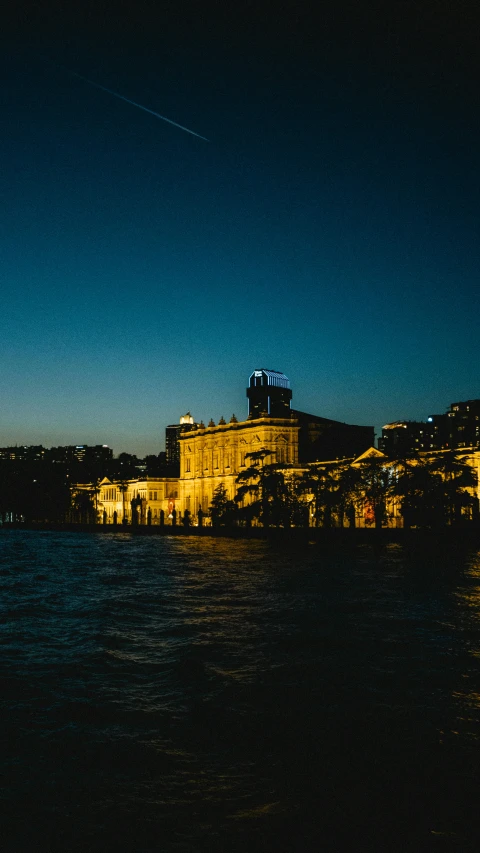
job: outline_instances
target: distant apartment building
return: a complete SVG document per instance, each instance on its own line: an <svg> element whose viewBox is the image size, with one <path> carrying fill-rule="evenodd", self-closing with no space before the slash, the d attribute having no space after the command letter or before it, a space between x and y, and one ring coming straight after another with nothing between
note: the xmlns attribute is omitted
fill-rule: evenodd
<svg viewBox="0 0 480 853"><path fill-rule="evenodd" d="M382 429L382 435L378 442L379 449L388 456L395 458L405 458L419 452L424 452L433 449L433 443L430 426L427 422L421 422L404 420L386 424Z"/></svg>
<svg viewBox="0 0 480 853"><path fill-rule="evenodd" d="M113 450L107 445L97 445L93 446L85 445L71 445L65 446L52 447L45 452L45 459L50 462L57 463L94 465L111 462L113 456Z"/></svg>
<svg viewBox="0 0 480 853"><path fill-rule="evenodd" d="M462 402L452 403L449 410L444 414L430 416L427 421L432 437L433 444L435 449L450 449L471 447L476 448L480 447L480 400L476 399Z"/></svg>
<svg viewBox="0 0 480 853"><path fill-rule="evenodd" d="M480 400L469 400L464 402L452 403L449 410L443 414L436 414L429 416L425 422L407 421L399 421L385 425L382 430L382 435L378 443L380 450L392 457L397 457L419 452L425 452L454 449L473 448L480 448Z"/></svg>
<svg viewBox="0 0 480 853"><path fill-rule="evenodd" d="M43 460L48 451L42 446L20 446L17 445L0 448L0 461L22 461L35 462Z"/></svg>

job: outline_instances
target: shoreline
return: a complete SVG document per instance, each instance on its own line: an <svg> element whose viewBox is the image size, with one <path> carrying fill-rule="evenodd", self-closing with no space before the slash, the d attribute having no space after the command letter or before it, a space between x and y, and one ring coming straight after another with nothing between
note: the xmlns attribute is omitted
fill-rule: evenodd
<svg viewBox="0 0 480 853"><path fill-rule="evenodd" d="M377 542L396 543L422 543L463 542L480 547L480 526L476 525L469 527L433 529L375 528L269 528L258 527L244 528L202 526L204 527L160 526L136 525L132 526L74 523L9 523L0 524L0 532L18 531L61 532L110 535L127 534L135 536L165 536L201 538L207 537L220 538L267 540L279 541L287 543L307 543L312 541L338 543L367 543L372 544Z"/></svg>

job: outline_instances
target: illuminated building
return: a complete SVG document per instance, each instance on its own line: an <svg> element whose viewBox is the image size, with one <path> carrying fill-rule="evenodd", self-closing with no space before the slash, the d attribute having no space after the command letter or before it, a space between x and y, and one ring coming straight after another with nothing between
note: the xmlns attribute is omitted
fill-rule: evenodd
<svg viewBox="0 0 480 853"><path fill-rule="evenodd" d="M239 422L233 414L228 425L222 417L216 426L212 420L207 428L202 424L189 433L183 433L180 437L180 498L183 509L196 515L200 507L203 512L207 512L215 490L221 483L225 486L229 499L233 499L236 492L236 477L251 464L249 454L261 450L266 450L268 454L265 462L292 465L298 464L298 437L299 427L296 421L290 417L284 418L262 417Z"/></svg>
<svg viewBox="0 0 480 853"><path fill-rule="evenodd" d="M104 478L98 486L77 486L94 494L98 520L109 524L126 519L128 523L159 524L161 512L167 525L175 508L177 523L189 512L194 523L198 521L200 509L206 518L216 489L222 485L227 499L233 501L238 491L237 477L254 465L275 464L290 483L316 466L332 474L333 482L346 470L369 463L363 470L381 478L397 465L395 458L414 460L450 449L451 441L458 448L465 447L464 459L478 472L480 455L478 438L480 411L480 401L453 404L445 416L432 416L426 423L402 421L384 425L380 450L373 447L374 427L352 425L291 409L292 392L288 378L277 370L257 369L251 374L247 390L248 417L240 422L233 414L228 424L222 416L218 422L196 423L190 413L181 418L179 424L167 427L167 459L171 465L179 464L178 476L139 477L122 481ZM334 523L343 526L368 527L380 522L385 527L403 527L400 501L387 489L381 522L374 517L374 493L366 481L359 477L357 488L349 517L337 513ZM313 496L303 494L303 501L310 506ZM244 506L253 499L247 491ZM461 442L471 441L470 452Z"/></svg>
<svg viewBox="0 0 480 853"><path fill-rule="evenodd" d="M240 423L234 415L228 424L222 418L216 426L212 420L207 427L202 424L187 434L180 434L180 492L182 506L194 514L201 508L206 513L211 502L215 489L222 483L225 487L230 500L236 493L236 477L250 465L249 454L261 449L267 451L266 464L276 463L290 467L327 459L354 458L372 446L374 441L374 428L351 425L290 409L292 392L289 379L284 373L267 369L257 369L251 374L246 392L248 400L248 419Z"/></svg>
<svg viewBox="0 0 480 853"><path fill-rule="evenodd" d="M180 423L166 427L166 445L167 477L128 479L121 488L119 480L103 480L96 495L98 510L110 524L116 512L117 523L122 516L126 502L125 518L131 518L131 500L139 501L137 508L141 524L151 510L151 523L156 523L162 508L166 519L171 513L171 501L175 500L175 508L182 515L188 510L194 518L200 509L207 515L216 487L223 485L230 500L234 499L237 489L237 476L251 465L252 456L257 450L265 453L265 464L279 464L292 472L316 461L354 458L369 448L374 442L374 428L351 425L290 409L292 391L288 377L282 372L258 368L250 376L247 390L248 418L240 422L233 414L228 424L222 416L216 425L211 419L206 427L203 422L196 423L189 412L180 418ZM123 497L123 487L128 489L127 497Z"/></svg>
<svg viewBox="0 0 480 853"><path fill-rule="evenodd" d="M166 477L154 478L141 478L125 481L113 481L105 477L95 489L92 484L80 484L74 487L77 491L88 491L96 507L98 520L107 524L122 523L124 517L128 524L137 523L158 525L163 510L165 523L169 523L173 510L179 511L178 501L179 489L178 479Z"/></svg>
<svg viewBox="0 0 480 853"><path fill-rule="evenodd" d="M193 523L198 522L200 509L207 519L216 489L223 486L226 500L234 501L239 488L238 476L254 466L256 470L247 474L255 490L261 466L274 464L282 476L282 486L293 495L303 474L308 473L307 488L299 491L294 500L303 501L301 511L308 511L310 522L319 518L317 511L312 514L311 476L322 479L318 469L328 473L323 482L330 481L332 494L337 490L335 483L350 467L357 468L370 459L372 463L361 470L381 478L392 466L401 469L400 459L415 463L424 458L427 462L437 454L441 467L443 456L453 449L478 473L480 464L480 400L472 400L453 404L445 415L432 415L426 422L398 421L384 425L379 450L373 447L374 427L353 425L291 409L292 391L288 377L277 371L258 369L251 374L247 390L248 414L246 420L240 421L233 414L228 424L222 416L218 422L196 423L189 411L177 424L166 427L168 466L149 467L151 476L144 476L145 463L137 464L112 478L112 450L105 445L91 447L80 445L50 449L20 447L0 449L0 463L24 469L26 459L40 460L44 463L63 463L67 478L71 469L86 479L72 487L74 499L71 519L79 521L86 513L107 524L159 524L162 516L166 525L175 519L179 525L188 510ZM348 518L338 509L334 521L340 526L368 527L375 523L388 527L404 526L399 502L387 488L381 522L373 492L362 474L350 480L357 483L352 512ZM255 492L247 489L241 507L255 499ZM478 508L467 502L464 509L473 515ZM479 499L480 492L470 484L468 490Z"/></svg>

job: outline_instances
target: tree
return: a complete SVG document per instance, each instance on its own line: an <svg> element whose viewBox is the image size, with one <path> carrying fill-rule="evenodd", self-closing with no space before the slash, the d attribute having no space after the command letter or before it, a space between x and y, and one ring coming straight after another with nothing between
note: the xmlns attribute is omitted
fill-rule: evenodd
<svg viewBox="0 0 480 853"><path fill-rule="evenodd" d="M160 455L146 455L143 461L146 467L146 472L147 476L154 477L158 477L162 475L162 468L165 466L161 459Z"/></svg>
<svg viewBox="0 0 480 853"><path fill-rule="evenodd" d="M442 454L436 461L432 460L433 470L438 471L442 479L443 489L443 513L446 523L452 526L457 525L472 517L473 511L477 506L476 497L471 493L477 489L477 473L458 452L451 450Z"/></svg>
<svg viewBox="0 0 480 853"><path fill-rule="evenodd" d="M138 466L140 461L136 455L125 453L127 452L123 452L118 455L118 458L113 461L112 467L112 471L123 480L130 479L138 476Z"/></svg>
<svg viewBox="0 0 480 853"><path fill-rule="evenodd" d="M245 498L249 495L250 501L240 509L241 516L250 524L253 518L257 518L264 527L275 526L289 526L298 514L299 500L294 488L294 481L286 478L284 473L278 464L265 464L265 459L272 454L264 448L245 455L250 459L251 465L237 476L236 482L239 486L235 498L236 504L242 504Z"/></svg>
<svg viewBox="0 0 480 853"><path fill-rule="evenodd" d="M358 498L363 501L365 524L371 524L377 528L382 526L387 517L387 502L391 492L392 480L392 466L386 463L385 457L372 456L364 459L356 465L352 466L357 473L357 483L356 490Z"/></svg>
<svg viewBox="0 0 480 853"><path fill-rule="evenodd" d="M476 488L477 480L475 473L465 460L452 450L433 457L418 457L414 460L403 462L397 466L398 475L394 487L394 493L400 500L405 527L418 527L435 528L447 525L457 525L473 515L477 502L475 496L468 490Z"/></svg>
<svg viewBox="0 0 480 853"><path fill-rule="evenodd" d="M233 523L233 518L236 511L236 505L234 501L229 500L227 490L222 482L214 491L209 509L209 514L212 521L212 527L216 527Z"/></svg>
<svg viewBox="0 0 480 853"><path fill-rule="evenodd" d="M311 465L296 481L296 494L304 496L311 496L310 503L312 509L313 527L331 527L333 523L333 515L337 505L338 482L331 470L319 465Z"/></svg>
<svg viewBox="0 0 480 853"><path fill-rule="evenodd" d="M81 523L92 523L95 517L95 511L92 492L88 489L76 489L72 495L72 507L75 518Z"/></svg>
<svg viewBox="0 0 480 853"><path fill-rule="evenodd" d="M361 512L366 525L378 528L382 526L387 517L388 500L392 493L393 474L391 465L383 455L367 457L354 464L341 465L337 470L334 506L338 514L341 527L347 517L350 526L354 528L356 515Z"/></svg>
<svg viewBox="0 0 480 853"><path fill-rule="evenodd" d="M334 475L336 484L335 491L335 510L337 514L339 522L339 526L343 528L347 519L349 527L355 528L356 510L356 506L359 499L359 478L357 469L353 467L350 462L337 467Z"/></svg>
<svg viewBox="0 0 480 853"><path fill-rule="evenodd" d="M263 495L264 478L265 474L264 467L264 460L272 454L264 448L245 455L249 458L251 463L248 468L238 474L236 481L238 488L235 497L235 501L239 509L240 516L249 526L254 517L262 520L264 506ZM247 495L250 499L247 504L243 505L244 501Z"/></svg>

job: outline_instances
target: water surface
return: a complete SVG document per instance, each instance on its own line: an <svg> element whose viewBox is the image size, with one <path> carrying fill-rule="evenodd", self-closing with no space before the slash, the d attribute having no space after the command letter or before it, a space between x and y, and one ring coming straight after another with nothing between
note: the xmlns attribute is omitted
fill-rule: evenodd
<svg viewBox="0 0 480 853"><path fill-rule="evenodd" d="M202 851L476 851L480 848L479 790L480 650L480 555L476 549L461 547L413 549L397 544L279 546L265 541L17 531L0 531L1 699L0 724L5 782L1 798L3 851L36 853Z"/></svg>

